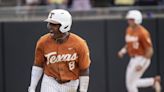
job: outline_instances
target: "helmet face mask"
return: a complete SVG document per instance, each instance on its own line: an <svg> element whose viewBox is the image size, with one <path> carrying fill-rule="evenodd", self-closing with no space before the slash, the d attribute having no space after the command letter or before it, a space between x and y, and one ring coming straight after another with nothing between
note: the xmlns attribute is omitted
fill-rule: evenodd
<svg viewBox="0 0 164 92"><path fill-rule="evenodd" d="M142 22L142 15L140 11L138 10L132 10L128 11L128 12L126 16L126 19L134 19L134 22L137 24L141 24Z"/></svg>
<svg viewBox="0 0 164 92"><path fill-rule="evenodd" d="M68 32L70 30L72 23L72 18L71 14L67 11L62 9L54 9L56 10L52 10L49 14L48 17L45 21L50 23L57 24L61 24L61 27L58 29L63 33Z"/></svg>

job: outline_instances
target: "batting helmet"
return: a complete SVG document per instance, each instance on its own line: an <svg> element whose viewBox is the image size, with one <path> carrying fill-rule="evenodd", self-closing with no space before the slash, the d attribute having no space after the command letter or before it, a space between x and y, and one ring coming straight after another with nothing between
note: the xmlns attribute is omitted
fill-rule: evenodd
<svg viewBox="0 0 164 92"><path fill-rule="evenodd" d="M128 11L128 12L126 16L126 19L134 19L135 23L137 24L141 24L142 22L142 13L138 10L132 10Z"/></svg>
<svg viewBox="0 0 164 92"><path fill-rule="evenodd" d="M45 21L50 23L57 24L61 24L61 27L58 29L63 33L68 32L70 30L72 23L72 18L71 14L67 11L62 9L55 9L51 11L50 12L47 19Z"/></svg>

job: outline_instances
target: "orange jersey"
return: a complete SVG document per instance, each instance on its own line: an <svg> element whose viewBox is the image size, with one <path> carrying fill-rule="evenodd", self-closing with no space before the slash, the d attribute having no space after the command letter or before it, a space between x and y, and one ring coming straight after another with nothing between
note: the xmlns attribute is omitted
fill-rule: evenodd
<svg viewBox="0 0 164 92"><path fill-rule="evenodd" d="M130 56L140 55L144 55L145 53L145 49L151 47L152 45L152 44L149 32L142 26L141 25L139 26L135 29L133 29L130 27L127 28L125 40L126 40L128 53Z"/></svg>
<svg viewBox="0 0 164 92"><path fill-rule="evenodd" d="M72 33L71 32L67 41L61 44L55 42L55 41L51 36L50 38L50 34L49 33L41 37L37 43L35 54L35 60L34 64L38 66L40 66L44 68L44 73L49 76L62 80L74 80L79 78L79 74L80 70L83 70L89 68L90 64L89 50L85 40L84 40L78 36Z"/></svg>

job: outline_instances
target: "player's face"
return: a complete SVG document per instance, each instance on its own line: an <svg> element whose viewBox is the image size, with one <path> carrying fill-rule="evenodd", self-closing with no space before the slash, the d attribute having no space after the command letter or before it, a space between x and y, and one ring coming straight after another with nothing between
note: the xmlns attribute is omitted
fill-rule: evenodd
<svg viewBox="0 0 164 92"><path fill-rule="evenodd" d="M59 24L47 23L49 24L47 24L50 31L49 31L51 35L51 37L56 38L54 39L60 38L64 35L63 34L59 29L61 25Z"/></svg>
<svg viewBox="0 0 164 92"><path fill-rule="evenodd" d="M128 19L128 23L130 26L134 26L135 24L135 23L134 19Z"/></svg>

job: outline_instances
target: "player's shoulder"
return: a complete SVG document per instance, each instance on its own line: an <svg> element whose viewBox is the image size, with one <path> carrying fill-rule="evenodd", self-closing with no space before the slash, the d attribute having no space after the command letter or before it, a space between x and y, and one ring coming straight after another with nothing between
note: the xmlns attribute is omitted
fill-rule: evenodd
<svg viewBox="0 0 164 92"><path fill-rule="evenodd" d="M139 26L140 30L140 34L141 33L144 35L149 35L149 31L143 26L141 25Z"/></svg>
<svg viewBox="0 0 164 92"><path fill-rule="evenodd" d="M40 43L44 43L48 38L49 40L49 33L43 35L39 38L38 42Z"/></svg>
<svg viewBox="0 0 164 92"><path fill-rule="evenodd" d="M76 34L72 33L70 33L70 36L72 40L82 43L85 43L86 42L85 39Z"/></svg>

